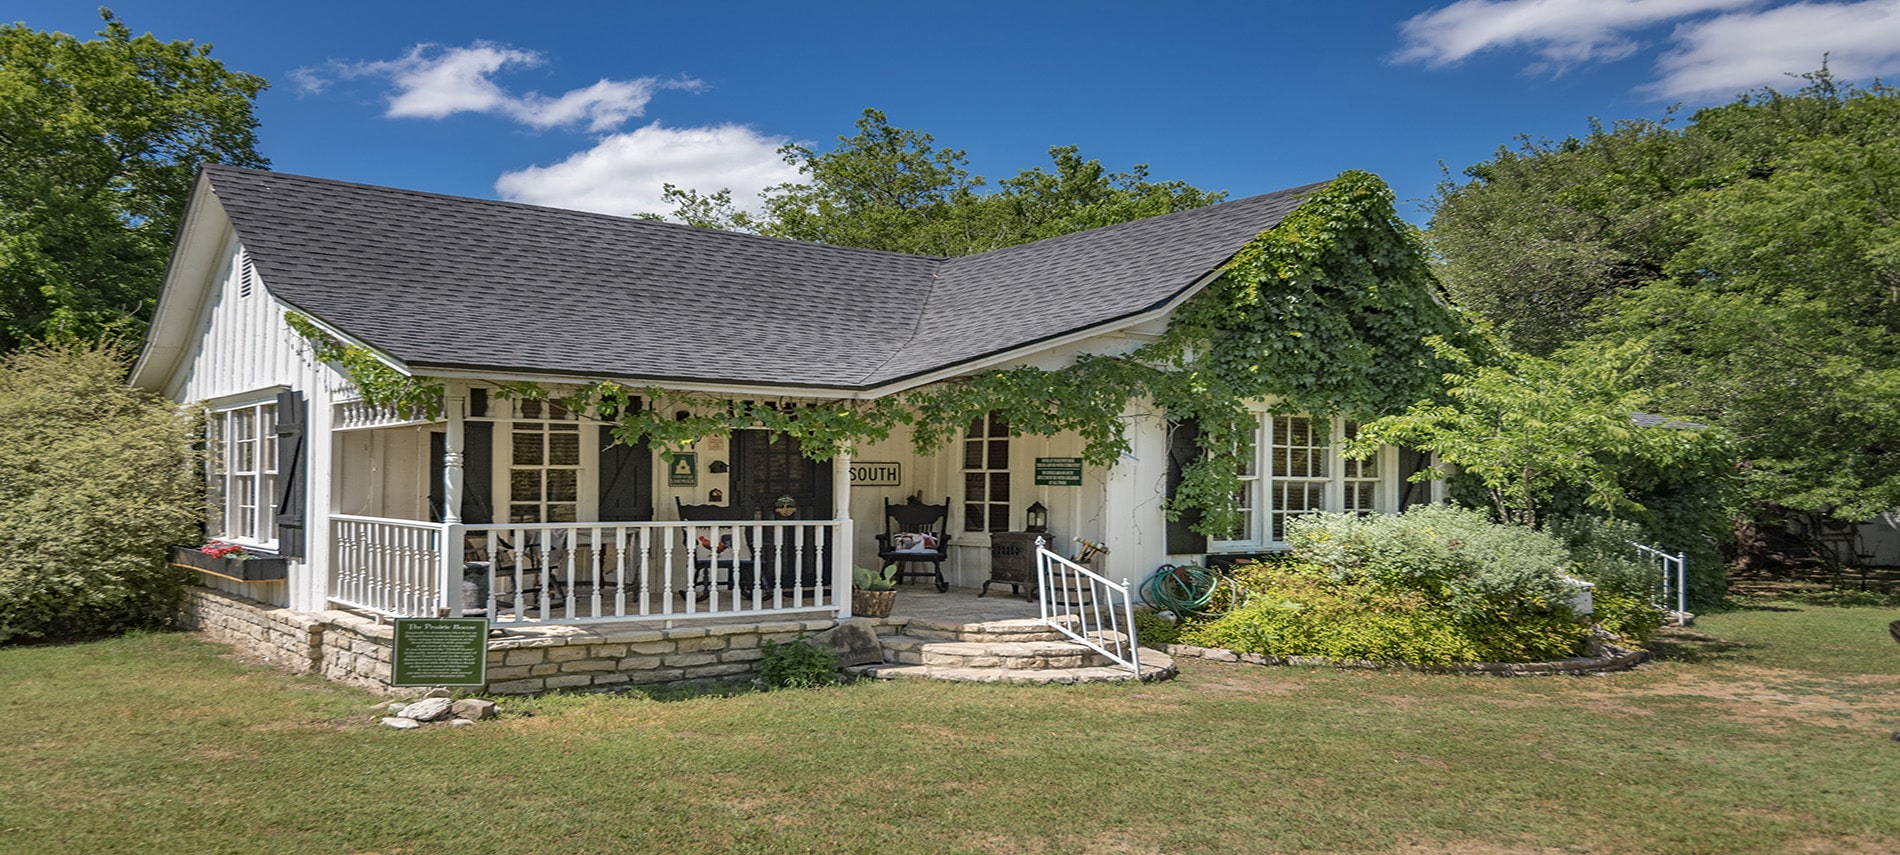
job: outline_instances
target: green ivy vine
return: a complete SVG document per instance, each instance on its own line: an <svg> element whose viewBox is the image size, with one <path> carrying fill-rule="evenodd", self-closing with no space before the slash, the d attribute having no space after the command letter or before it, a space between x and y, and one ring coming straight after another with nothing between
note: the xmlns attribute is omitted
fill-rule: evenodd
<svg viewBox="0 0 1900 855"><path fill-rule="evenodd" d="M391 407L406 417L435 419L440 417L445 384L439 380L409 375L396 370L367 348L342 342L319 327L307 317L295 312L286 312L285 319L287 325L310 344L317 359L337 365L354 384L365 401L371 405Z"/></svg>
<svg viewBox="0 0 1900 855"><path fill-rule="evenodd" d="M1245 244L1211 285L1182 304L1159 339L1121 356L1085 356L1058 371L1026 367L981 372L877 400L842 399L786 405L598 381L584 384L562 398L568 408L614 422L614 438L629 445L647 441L667 453L705 437L730 435L736 429L764 429L797 438L805 455L819 461L889 437L898 426L909 426L917 453L930 455L956 439L977 415L998 410L1017 435L1076 433L1084 441L1084 457L1091 465L1108 466L1130 449L1123 420L1131 402L1146 401L1175 420L1194 419L1205 455L1186 467L1167 514L1200 509L1199 531L1217 535L1236 527L1240 465L1251 454L1255 421L1247 402L1267 398L1276 412L1377 418L1437 392L1445 367L1426 339L1467 341L1467 325L1442 299L1414 229L1397 217L1390 188L1369 172L1348 171L1315 192L1279 224ZM361 347L343 345L294 313L290 325L353 378L367 401L439 413L442 381L404 376ZM546 398L551 393L533 383L498 385L498 395Z"/></svg>

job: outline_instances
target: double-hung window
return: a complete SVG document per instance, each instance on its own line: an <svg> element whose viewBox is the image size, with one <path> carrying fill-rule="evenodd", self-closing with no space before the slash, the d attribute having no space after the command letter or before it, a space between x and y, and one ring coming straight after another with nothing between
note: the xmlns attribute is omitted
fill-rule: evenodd
<svg viewBox="0 0 1900 855"><path fill-rule="evenodd" d="M217 410L209 414L207 429L207 487L209 527L219 539L272 548L278 539L275 520L277 470L276 409L274 402Z"/></svg>
<svg viewBox="0 0 1900 855"><path fill-rule="evenodd" d="M1357 424L1349 420L1263 413L1257 421L1253 453L1239 468L1240 489L1235 498L1240 511L1240 523L1228 538L1213 538L1208 547L1213 551L1246 551L1283 547L1289 519L1317 511L1382 512L1390 505L1387 468L1388 449L1362 461L1343 459L1337 453L1343 441L1357 434Z"/></svg>

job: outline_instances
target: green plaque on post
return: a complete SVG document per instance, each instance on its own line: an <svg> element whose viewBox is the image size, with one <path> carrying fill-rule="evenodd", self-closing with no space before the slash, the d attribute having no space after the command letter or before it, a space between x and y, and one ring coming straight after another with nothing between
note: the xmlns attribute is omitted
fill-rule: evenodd
<svg viewBox="0 0 1900 855"><path fill-rule="evenodd" d="M488 622L486 618L399 618L394 621L394 641L391 685L396 687L419 686L455 686L478 687L486 684Z"/></svg>
<svg viewBox="0 0 1900 855"><path fill-rule="evenodd" d="M1035 459L1034 480L1035 485L1062 486L1081 486L1083 459L1079 457L1039 457Z"/></svg>

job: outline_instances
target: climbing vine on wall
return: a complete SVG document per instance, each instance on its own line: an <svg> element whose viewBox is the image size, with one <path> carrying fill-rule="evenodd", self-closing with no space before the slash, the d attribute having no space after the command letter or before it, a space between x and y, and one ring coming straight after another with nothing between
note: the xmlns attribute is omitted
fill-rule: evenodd
<svg viewBox="0 0 1900 855"><path fill-rule="evenodd" d="M1413 229L1397 217L1387 185L1369 173L1348 171L1312 194L1277 226L1250 241L1211 285L1182 304L1159 339L1122 356L1085 356L1059 371L1025 367L986 371L877 400L834 400L785 405L599 381L585 384L564 397L567 407L615 422L615 439L625 443L649 442L666 451L702 438L756 427L796 437L805 455L823 461L908 424L918 453L929 454L956 439L976 415L998 410L1017 434L1077 433L1085 442L1084 458L1093 465L1108 466L1129 449L1124 420L1131 402L1147 401L1173 419L1196 419L1205 456L1187 467L1169 512L1201 508L1200 531L1216 535L1235 528L1239 464L1251 453L1254 420L1246 402L1269 398L1277 411L1370 418L1400 410L1435 392L1444 369L1426 339L1465 340L1465 324L1442 300ZM442 382L402 375L362 348L342 344L294 313L290 325L318 347L318 357L341 364L370 402L418 407L428 397L431 414L439 411ZM532 384L504 384L501 396L547 397L548 391Z"/></svg>

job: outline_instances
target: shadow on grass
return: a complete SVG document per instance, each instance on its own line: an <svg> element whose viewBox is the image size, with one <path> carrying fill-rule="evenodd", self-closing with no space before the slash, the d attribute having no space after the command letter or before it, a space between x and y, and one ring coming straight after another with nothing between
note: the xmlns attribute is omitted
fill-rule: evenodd
<svg viewBox="0 0 1900 855"><path fill-rule="evenodd" d="M1659 660L1695 664L1736 661L1744 657L1746 652L1760 649L1755 646L1713 637L1686 630L1670 630L1647 641L1646 648L1654 658Z"/></svg>

